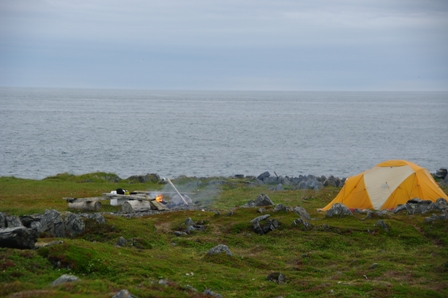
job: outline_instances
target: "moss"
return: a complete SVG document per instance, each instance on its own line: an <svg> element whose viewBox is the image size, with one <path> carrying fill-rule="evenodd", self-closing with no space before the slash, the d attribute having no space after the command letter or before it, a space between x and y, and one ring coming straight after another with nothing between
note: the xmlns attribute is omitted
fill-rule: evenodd
<svg viewBox="0 0 448 298"><path fill-rule="evenodd" d="M205 193L209 184L219 190L218 196L203 201L210 201L209 207L220 211L220 216L213 212L191 211L168 212L146 217L128 219L105 214L106 224L101 225L88 221L86 232L71 239L63 239L63 244L31 250L0 248L0 296L15 294L25 297L110 297L124 287L138 297L201 297L206 288L227 297L305 297L310 296L371 297L405 297L409 296L436 297L448 296L448 271L447 222L424 223L424 215L395 215L383 219L391 228L387 232L375 226L377 219L363 220L362 214L344 218L326 218L315 209L326 205L339 192L338 188L326 187L319 191L299 190L271 191L264 185L256 186L247 178L232 179L216 178L203 179L184 177L174 181L175 185L201 182L198 187ZM62 197L83 197L96 196L115 188L123 182L114 182L114 173L95 173L77 176L65 173L42 180L30 180L11 177L0 177L1 196L0 211L18 215L41 212L50 208L65 212L68 206ZM274 202L293 207L298 205L304 207L312 218L313 229L303 231L291 223L299 216L294 212L273 212L272 206L264 209L282 225L277 229L261 237L252 231L250 220L260 215L257 208L238 208L243 204L256 198L260 193L266 193ZM188 217L206 226L206 230L179 237L174 236L173 231L185 229L184 222ZM64 273L77 275L83 281L50 288L49 284ZM226 244L232 252L232 257L222 254L208 257L207 250L219 244ZM148 189L159 189L162 185L150 183L125 182L137 190ZM281 272L287 279L283 285L265 279L272 272ZM128 240L123 248L115 245L120 236ZM39 241L49 242L55 240L50 237ZM108 210L115 210L113 206L107 206ZM159 283L162 278L168 282Z"/></svg>

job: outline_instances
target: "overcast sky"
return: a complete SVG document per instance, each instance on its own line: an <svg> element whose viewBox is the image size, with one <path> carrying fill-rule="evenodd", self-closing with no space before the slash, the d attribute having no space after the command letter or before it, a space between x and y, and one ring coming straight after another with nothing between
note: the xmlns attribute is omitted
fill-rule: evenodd
<svg viewBox="0 0 448 298"><path fill-rule="evenodd" d="M249 90L448 90L448 0L314 0L310 1L264 0L190 0L75 0L0 0L0 86L172 89Z"/></svg>

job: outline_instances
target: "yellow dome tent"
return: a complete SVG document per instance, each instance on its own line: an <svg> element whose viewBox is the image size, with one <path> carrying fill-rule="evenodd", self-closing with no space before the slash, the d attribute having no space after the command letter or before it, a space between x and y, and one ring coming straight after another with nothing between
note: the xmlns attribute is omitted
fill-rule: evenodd
<svg viewBox="0 0 448 298"><path fill-rule="evenodd" d="M370 209L374 209L378 210L395 208L398 204L404 204L409 200L415 198L419 198L423 200L430 200L434 202L439 198L443 198L448 200L448 196L443 192L428 170L408 161L402 160L390 160L379 164L372 168L360 174L348 178L338 195L326 206L319 210L326 211L331 208L334 203L341 203L349 208Z"/></svg>

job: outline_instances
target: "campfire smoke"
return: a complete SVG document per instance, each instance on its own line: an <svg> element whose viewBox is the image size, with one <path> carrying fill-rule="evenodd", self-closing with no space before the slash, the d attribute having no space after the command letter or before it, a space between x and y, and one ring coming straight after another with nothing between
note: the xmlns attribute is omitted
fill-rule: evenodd
<svg viewBox="0 0 448 298"><path fill-rule="evenodd" d="M210 204L220 195L222 182L219 180L205 181L199 178L177 181L175 183L175 187L172 181L164 177L164 179L167 183L159 193L165 194L164 200L166 200L170 208L177 206L204 207Z"/></svg>
<svg viewBox="0 0 448 298"><path fill-rule="evenodd" d="M166 178L167 182L171 185L178 195L183 201L187 206L188 204L188 203L182 195L177 189L174 185L169 178Z"/></svg>

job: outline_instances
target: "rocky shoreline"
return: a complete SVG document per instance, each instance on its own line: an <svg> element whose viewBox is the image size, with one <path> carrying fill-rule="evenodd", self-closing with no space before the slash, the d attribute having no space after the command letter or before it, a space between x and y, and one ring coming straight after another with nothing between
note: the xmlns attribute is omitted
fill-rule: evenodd
<svg viewBox="0 0 448 298"><path fill-rule="evenodd" d="M250 186L251 185L260 185L264 184L268 185L272 185L271 190L283 190L285 185L293 190L304 189L309 189L318 190L326 186L341 187L343 186L347 178L345 177L341 178L330 175L328 177L324 175L318 176L310 174L308 175L301 175L294 177L277 175L277 172L272 175L269 171L265 171L257 176L238 174L227 178L247 179ZM131 181L142 183L152 182L159 183L166 183L164 178L155 173L151 173L151 174L131 176L125 179L122 179L116 176L110 178L111 182ZM442 168L431 174L441 186L448 186L448 177L446 168ZM209 184L214 183L219 185L219 177L193 177L181 176L178 178L187 178L198 179L199 181L212 178L213 180Z"/></svg>

